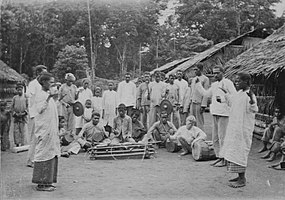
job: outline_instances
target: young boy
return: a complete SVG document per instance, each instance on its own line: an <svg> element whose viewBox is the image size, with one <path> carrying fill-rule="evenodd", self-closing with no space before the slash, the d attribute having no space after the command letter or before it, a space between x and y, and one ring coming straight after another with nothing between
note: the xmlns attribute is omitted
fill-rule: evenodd
<svg viewBox="0 0 285 200"><path fill-rule="evenodd" d="M82 115L83 121L83 125L91 121L92 117L93 108L92 107L92 103L90 99L87 99L85 103L85 107L83 117Z"/></svg>
<svg viewBox="0 0 285 200"><path fill-rule="evenodd" d="M24 145L25 133L24 134L25 128L25 126L27 122L28 106L28 100L23 93L23 85L21 84L17 84L16 89L17 91L17 95L13 97L12 101L11 112L12 110L12 115L14 119L14 142L17 147Z"/></svg>
<svg viewBox="0 0 285 200"><path fill-rule="evenodd" d="M146 130L143 124L138 119L140 115L140 111L136 109L134 110L133 110L132 114L131 118L132 116L132 138L137 142L141 140L142 140L143 136L146 134Z"/></svg>

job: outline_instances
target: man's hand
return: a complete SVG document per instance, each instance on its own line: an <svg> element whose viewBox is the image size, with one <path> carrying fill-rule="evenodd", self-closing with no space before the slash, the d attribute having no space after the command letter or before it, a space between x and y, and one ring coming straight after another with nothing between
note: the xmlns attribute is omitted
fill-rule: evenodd
<svg viewBox="0 0 285 200"><path fill-rule="evenodd" d="M249 97L250 99L249 103L252 104L256 103L255 102L253 98L253 93L250 89L248 93L247 91L246 93Z"/></svg>

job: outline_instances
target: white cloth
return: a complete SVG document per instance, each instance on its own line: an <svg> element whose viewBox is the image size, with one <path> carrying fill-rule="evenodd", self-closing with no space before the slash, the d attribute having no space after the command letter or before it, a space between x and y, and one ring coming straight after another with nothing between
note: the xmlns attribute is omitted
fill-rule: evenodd
<svg viewBox="0 0 285 200"><path fill-rule="evenodd" d="M161 81L159 82L154 81L149 84L150 95L151 107L155 106L160 105L161 102L163 97L165 96L166 88L167 84Z"/></svg>
<svg viewBox="0 0 285 200"><path fill-rule="evenodd" d="M224 78L220 81L218 81L214 82L208 90L205 90L202 86L200 82L196 84L196 87L199 92L203 95L207 97L211 97L211 100L210 111L212 115L227 116L229 116L230 108L227 102L226 101L225 93L219 88L221 88L225 89L229 95L233 95L237 93L236 89L235 89L234 85L231 80ZM219 96L221 100L221 103L217 101L217 96Z"/></svg>
<svg viewBox="0 0 285 200"><path fill-rule="evenodd" d="M37 115L37 111L35 105L35 100L36 94L37 94L42 90L42 86L40 84L37 79L33 79L28 85L28 87L26 93L26 97L28 98L29 106L28 105L29 115L31 119Z"/></svg>
<svg viewBox="0 0 285 200"><path fill-rule="evenodd" d="M35 117L35 131L36 143L34 161L46 161L51 159L56 156L60 156L60 142L58 132L59 132L58 127L58 118L57 107L52 97L49 101L50 102L46 102L46 100L49 95L50 94L42 90L36 95L35 103L38 114Z"/></svg>
<svg viewBox="0 0 285 200"><path fill-rule="evenodd" d="M183 100L186 94L186 91L188 87L188 84L186 80L182 79L179 81L177 78L175 81L174 79L174 84L178 85L179 87L179 96L180 94L179 99L179 104L181 105L183 104Z"/></svg>
<svg viewBox="0 0 285 200"><path fill-rule="evenodd" d="M98 112L102 117L102 108L103 110L102 105L103 99L104 98L100 97L93 96L91 100L92 102L92 107L95 113L96 112Z"/></svg>
<svg viewBox="0 0 285 200"><path fill-rule="evenodd" d="M135 106L136 104L136 95L137 91L135 83L134 83L131 81L128 82L128 83L125 81L123 81L118 84L118 88L117 92L118 96L118 103L121 104L121 103L125 104L126 107L131 106Z"/></svg>
<svg viewBox="0 0 285 200"><path fill-rule="evenodd" d="M177 140L178 144L180 144L178 137L180 137L184 138L187 142L189 144L192 146L197 141L202 139L206 139L207 136L206 133L199 128L195 126L192 126L192 127L189 131L186 127L186 125L182 126L181 126L174 135L170 136L170 139L174 139Z"/></svg>
<svg viewBox="0 0 285 200"><path fill-rule="evenodd" d="M234 95L230 97L229 101L231 106L229 120L225 137L223 146L220 153L221 157L223 157L227 160L236 164L246 167L247 165L247 161L252 142L252 137L254 128L255 120L255 114L258 110L257 104L249 104L250 99L245 91L240 90ZM254 97L255 102L257 102L255 95Z"/></svg>
<svg viewBox="0 0 285 200"><path fill-rule="evenodd" d="M202 108L203 107L206 107L207 105L208 98L200 93L197 88L196 79L198 78L200 83L202 84L203 88L207 90L209 87L209 78L204 75L200 75L202 76L196 76L196 77L192 79L191 86L191 91L192 91L191 95L191 99L192 103L201 103Z"/></svg>
<svg viewBox="0 0 285 200"><path fill-rule="evenodd" d="M102 108L104 111L103 122L105 126L108 122L108 126L109 124L112 128L113 126L113 121L116 116L116 109L118 105L118 101L117 92L108 90L106 91L104 91L103 95L102 104Z"/></svg>

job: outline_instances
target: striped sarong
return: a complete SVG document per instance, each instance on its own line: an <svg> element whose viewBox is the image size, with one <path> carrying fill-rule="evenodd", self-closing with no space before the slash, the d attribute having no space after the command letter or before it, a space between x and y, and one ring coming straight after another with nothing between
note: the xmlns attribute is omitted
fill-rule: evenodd
<svg viewBox="0 0 285 200"><path fill-rule="evenodd" d="M245 173L246 169L246 167L242 166L232 162L228 161L227 160L228 165L227 163L227 171L231 173Z"/></svg>

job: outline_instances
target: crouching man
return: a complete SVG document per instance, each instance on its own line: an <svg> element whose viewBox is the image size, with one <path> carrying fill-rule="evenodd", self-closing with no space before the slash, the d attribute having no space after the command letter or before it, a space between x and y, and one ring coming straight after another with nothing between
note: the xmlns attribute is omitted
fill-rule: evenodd
<svg viewBox="0 0 285 200"><path fill-rule="evenodd" d="M110 143L110 140L108 139L108 135L105 131L104 127L99 123L100 119L100 114L96 112L92 112L92 120L84 125L82 129L76 137L74 141L64 148L64 151L62 148L62 152L61 156L68 157L72 153L77 154L81 148L85 149L86 150L91 147L93 143Z"/></svg>
<svg viewBox="0 0 285 200"><path fill-rule="evenodd" d="M179 144L182 146L183 152L179 155L183 156L188 154L192 152L192 148L195 142L199 140L203 140L207 137L205 133L199 128L193 125L196 123L196 118L192 115L191 115L186 118L186 125L180 127L174 135L172 135L168 134L167 137L171 140L177 140L178 144Z"/></svg>
<svg viewBox="0 0 285 200"><path fill-rule="evenodd" d="M168 115L166 111L162 111L160 114L160 120L154 123L150 128L142 141L143 143L147 143L149 140L156 141L161 141L160 146L164 146L166 141L168 137L168 135L173 135L177 130L173 123L169 121L167 121L168 117Z"/></svg>

